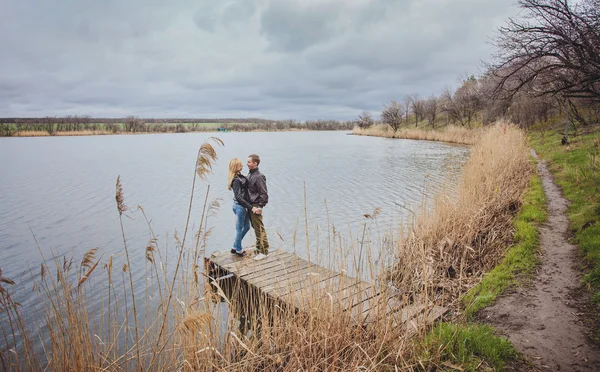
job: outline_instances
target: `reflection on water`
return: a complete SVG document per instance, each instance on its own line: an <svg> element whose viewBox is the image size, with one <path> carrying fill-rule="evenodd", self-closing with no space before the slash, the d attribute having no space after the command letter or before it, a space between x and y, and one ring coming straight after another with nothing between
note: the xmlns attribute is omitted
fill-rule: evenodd
<svg viewBox="0 0 600 372"><path fill-rule="evenodd" d="M167 252L168 265L172 265L177 254L173 237L175 231L183 238L197 149L209 134L192 134L38 138L0 138L0 243L0 265L4 275L31 287L31 270L38 273L41 257L33 237L34 233L46 258L66 255L80 257L90 248L97 247L104 256L103 263L112 253L117 267L124 263L123 244L115 201L115 180L121 175L128 212L124 222L127 241L134 263L132 267L135 283L144 283L145 248L150 238L148 227L137 205L143 207L158 238L158 246ZM221 200L221 208L208 216L208 224L213 230L207 242L207 253L231 248L234 230L234 217L231 211L231 192L226 189L227 164L232 157L246 158L247 154L258 153L262 160L260 169L267 176L270 202L263 212L271 247L292 250L306 257L304 193L306 189L306 209L311 250L325 252L328 245L328 233L333 227L349 240L356 240L365 219L363 215L381 207L376 228L386 231L398 225L434 188L451 186L442 182L452 173L451 168L463 164L468 148L432 142L350 136L340 132L285 132L280 133L228 133L219 135L226 145L218 151L220 157L208 182L197 183L191 219L195 231L200 220L207 184L211 185L208 200ZM253 234L249 233L244 241L245 247L252 244Z"/></svg>

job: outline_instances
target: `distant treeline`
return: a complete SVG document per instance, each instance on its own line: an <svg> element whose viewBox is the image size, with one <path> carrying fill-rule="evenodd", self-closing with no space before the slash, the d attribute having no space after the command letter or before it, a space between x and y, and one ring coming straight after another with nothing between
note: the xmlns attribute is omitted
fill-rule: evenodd
<svg viewBox="0 0 600 372"><path fill-rule="evenodd" d="M33 124L43 122L63 123L66 122L76 122L113 123L117 124L122 123L129 119L136 117L132 116L125 118L94 118L87 116L83 116L73 115L75 116L53 117L27 118L0 118L0 123L16 123ZM272 120L256 118L222 118L218 119L196 118L137 118L147 123L161 123L165 124L180 123L184 124L203 123L260 123L274 123L278 121Z"/></svg>
<svg viewBox="0 0 600 372"><path fill-rule="evenodd" d="M221 127L233 131L266 131L309 130L322 131L333 130L349 130L353 128L355 122L349 121L320 120L300 122L292 120L272 120L253 118L241 119L237 118L215 119L207 119L171 118L167 119L145 118L139 118L132 116L125 118L94 118L87 116L66 116L64 117L25 118L0 118L0 136L10 136L19 135L25 132L44 132L50 135L54 135L67 132L105 132L117 134L122 133L178 133L202 131L214 131Z"/></svg>

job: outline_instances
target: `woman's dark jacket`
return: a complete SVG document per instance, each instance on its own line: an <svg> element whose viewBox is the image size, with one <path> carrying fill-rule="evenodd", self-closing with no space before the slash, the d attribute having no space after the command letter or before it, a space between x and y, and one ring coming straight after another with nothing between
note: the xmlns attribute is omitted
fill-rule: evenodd
<svg viewBox="0 0 600 372"><path fill-rule="evenodd" d="M234 196L234 200L239 204L248 209L252 209L252 205L248 202L249 198L248 191L248 179L244 176L242 174L238 174L237 176L233 178L231 186L233 191Z"/></svg>

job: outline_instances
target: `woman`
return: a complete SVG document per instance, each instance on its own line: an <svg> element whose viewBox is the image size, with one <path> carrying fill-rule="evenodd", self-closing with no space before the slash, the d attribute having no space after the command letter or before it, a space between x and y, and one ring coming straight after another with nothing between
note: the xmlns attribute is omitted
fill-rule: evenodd
<svg viewBox="0 0 600 372"><path fill-rule="evenodd" d="M236 235L231 253L240 256L244 256L245 253L242 249L242 240L250 228L250 219L249 212L252 208L252 206L248 201L248 181L246 177L241 174L243 167L241 160L238 158L233 158L229 164L228 189L233 191L234 196L233 211L236 216Z"/></svg>

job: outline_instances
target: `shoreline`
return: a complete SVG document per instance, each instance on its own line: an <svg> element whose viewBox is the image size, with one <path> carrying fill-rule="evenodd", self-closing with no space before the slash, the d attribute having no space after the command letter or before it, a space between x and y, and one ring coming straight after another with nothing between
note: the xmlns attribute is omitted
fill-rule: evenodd
<svg viewBox="0 0 600 372"><path fill-rule="evenodd" d="M484 131L481 129L466 129L461 127L451 126L447 126L436 129L408 128L401 128L396 131L393 130L386 125L375 125L368 128L361 128L355 127L352 132L352 135L390 138L399 139L424 140L429 141L442 142L473 146L481 139Z"/></svg>
<svg viewBox="0 0 600 372"><path fill-rule="evenodd" d="M328 130L302 129L265 130L257 129L258 130L240 131L231 130L229 131L206 130L198 131L176 132L122 132L114 133L102 131L60 132L52 135L47 132L38 131L32 132L18 133L8 136L0 136L0 138L30 138L39 137L43 138L54 137L78 137L101 136L130 135L154 135L177 134L209 133L259 133L282 132L336 132L349 131L348 129Z"/></svg>

